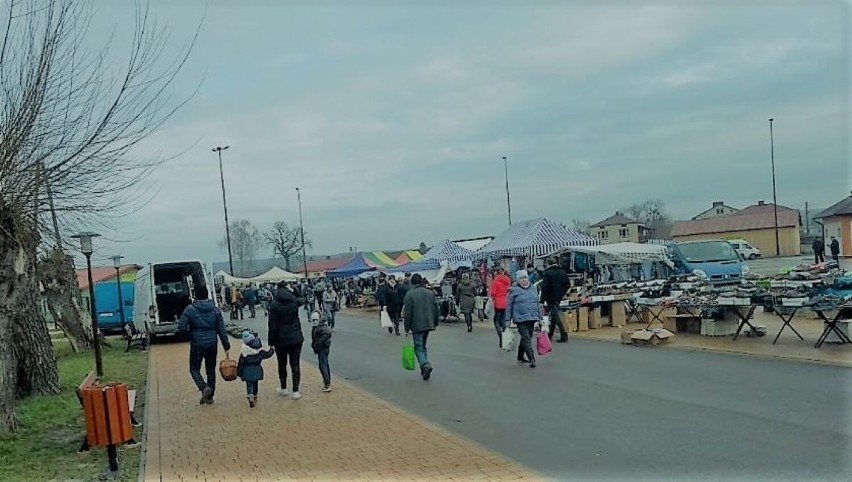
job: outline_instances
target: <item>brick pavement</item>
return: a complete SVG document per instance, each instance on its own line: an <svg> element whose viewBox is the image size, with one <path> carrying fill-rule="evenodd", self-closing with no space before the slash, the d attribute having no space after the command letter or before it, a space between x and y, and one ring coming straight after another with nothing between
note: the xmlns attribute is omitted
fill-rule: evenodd
<svg viewBox="0 0 852 482"><path fill-rule="evenodd" d="M302 363L302 399L297 401L276 396L277 370L275 359L270 359L264 365L266 380L261 382L258 408L250 409L246 403L244 383L217 381L216 404L205 406L198 405L199 394L190 380L187 366L188 344L155 345L151 350L146 418L146 445L144 481L347 480L522 480L541 479L537 474L435 425L420 419L337 378L332 393L320 393L320 377L315 365Z"/></svg>

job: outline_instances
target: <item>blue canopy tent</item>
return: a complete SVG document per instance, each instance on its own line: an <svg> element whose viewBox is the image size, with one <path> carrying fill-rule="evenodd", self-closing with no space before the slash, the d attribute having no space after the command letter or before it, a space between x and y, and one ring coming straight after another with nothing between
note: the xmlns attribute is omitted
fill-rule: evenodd
<svg viewBox="0 0 852 482"><path fill-rule="evenodd" d="M344 265L336 269L325 272L327 277L349 277L358 275L364 272L376 270L376 268L368 265L362 256L358 255Z"/></svg>
<svg viewBox="0 0 852 482"><path fill-rule="evenodd" d="M568 246L592 246L598 244L598 239L575 231L571 231L560 224L545 218L536 218L513 224L489 243L475 252L475 259L521 256L534 257L547 254Z"/></svg>

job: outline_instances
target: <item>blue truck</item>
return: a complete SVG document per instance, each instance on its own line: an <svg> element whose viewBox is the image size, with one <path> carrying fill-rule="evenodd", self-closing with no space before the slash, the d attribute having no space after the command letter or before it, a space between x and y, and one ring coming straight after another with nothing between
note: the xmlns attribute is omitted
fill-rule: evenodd
<svg viewBox="0 0 852 482"><path fill-rule="evenodd" d="M98 319L99 328L105 332L121 332L123 328L121 321L121 315L119 311L118 298L118 288L115 281L106 281L95 284L95 294L96 312ZM124 319L126 323L132 323L134 319L134 282L122 282L121 287L123 302Z"/></svg>

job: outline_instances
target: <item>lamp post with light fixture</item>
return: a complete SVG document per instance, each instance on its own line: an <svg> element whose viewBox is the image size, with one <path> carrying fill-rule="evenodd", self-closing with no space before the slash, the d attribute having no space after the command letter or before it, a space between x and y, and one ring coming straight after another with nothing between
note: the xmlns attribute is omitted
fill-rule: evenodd
<svg viewBox="0 0 852 482"><path fill-rule="evenodd" d="M116 272L116 278L117 290L119 313L122 329L124 329L126 322L124 310L124 302L122 294L121 279L120 275L121 259L124 257L120 255L116 255L111 257L113 261L114 268Z"/></svg>
<svg viewBox="0 0 852 482"><path fill-rule="evenodd" d="M93 251L93 238L100 236L92 232L82 232L72 236L71 238L80 239L81 251L86 258L90 303L90 310L94 343L96 373L99 378L103 376L103 371L102 354L96 308L96 303L92 273L91 258Z"/></svg>
<svg viewBox="0 0 852 482"><path fill-rule="evenodd" d="M224 179L222 163L222 151L227 150L230 146L217 146L211 150L218 153L218 157L220 170L221 188L222 190L224 214L226 229L226 239L228 251L230 275L234 276L233 262L232 253L230 233L227 208Z"/></svg>

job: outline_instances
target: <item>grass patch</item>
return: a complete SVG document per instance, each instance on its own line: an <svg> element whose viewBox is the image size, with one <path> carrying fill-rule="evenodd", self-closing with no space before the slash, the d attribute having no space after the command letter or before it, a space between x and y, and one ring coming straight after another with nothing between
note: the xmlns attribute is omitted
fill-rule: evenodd
<svg viewBox="0 0 852 482"><path fill-rule="evenodd" d="M62 393L54 396L35 396L19 401L17 412L19 424L18 433L0 438L0 480L104 480L107 467L106 448L94 448L88 453L77 453L82 440L84 428L82 410L74 390L88 372L94 370L93 351L73 354L67 339L54 339L54 346L57 354ZM125 345L119 336L107 340L112 346L103 349L104 380L125 382L132 389L137 389L136 416L143 423L148 353L138 351L124 352ZM118 448L120 475L116 480L136 480L138 476L141 446L134 448ZM137 441L141 441L142 427L134 429Z"/></svg>

